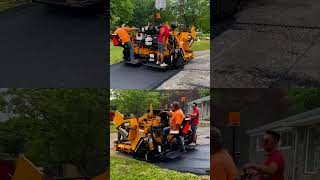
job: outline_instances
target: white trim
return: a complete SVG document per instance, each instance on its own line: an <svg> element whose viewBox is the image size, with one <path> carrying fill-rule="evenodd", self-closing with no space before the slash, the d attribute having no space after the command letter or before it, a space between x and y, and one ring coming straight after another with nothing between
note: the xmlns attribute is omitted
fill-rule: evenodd
<svg viewBox="0 0 320 180"><path fill-rule="evenodd" d="M284 147L279 146L279 149L282 150L288 150L293 148L290 146L282 146Z"/></svg>
<svg viewBox="0 0 320 180"><path fill-rule="evenodd" d="M310 130L311 130L316 127L318 126L316 124L315 126L309 127L308 128L308 132L307 139L308 137L307 142L306 154L305 163L305 172L303 173L308 174L318 174L319 172L318 170L308 171L308 163L307 165L309 151L310 139Z"/></svg>
<svg viewBox="0 0 320 180"><path fill-rule="evenodd" d="M205 97L191 101L187 103L189 105L193 103L193 102L200 103L204 101L209 101L210 103L210 96L205 96Z"/></svg>
<svg viewBox="0 0 320 180"><path fill-rule="evenodd" d="M305 166L304 174L305 172L305 174L312 173L308 171L308 162L307 164L308 158L309 144L310 131L310 127L308 127L307 134L307 138L306 151Z"/></svg>
<svg viewBox="0 0 320 180"><path fill-rule="evenodd" d="M295 129L295 127L280 127L272 129L277 132L283 132L281 131L291 130ZM258 132L252 133L248 136L252 136L261 135L265 133L265 131L260 131Z"/></svg>
<svg viewBox="0 0 320 180"><path fill-rule="evenodd" d="M277 121L261 126L257 128L251 129L246 131L247 134L251 134L258 133L265 130L272 129L279 127L286 127L290 126L293 127L302 126L306 126L317 123L320 119L320 115L314 113L319 113L318 112L319 109L320 111L320 108L317 108L315 112L311 111L313 114L309 115L311 113L309 112L305 113L299 114L295 116L289 117L289 118ZM309 116L305 117L307 113Z"/></svg>

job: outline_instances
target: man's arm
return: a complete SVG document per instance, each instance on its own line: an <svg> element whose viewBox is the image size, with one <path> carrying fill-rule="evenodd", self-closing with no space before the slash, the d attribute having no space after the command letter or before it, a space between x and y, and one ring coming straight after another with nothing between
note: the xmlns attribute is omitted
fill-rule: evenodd
<svg viewBox="0 0 320 180"><path fill-rule="evenodd" d="M197 116L198 114L198 112L194 112L191 114L189 114L192 118Z"/></svg>
<svg viewBox="0 0 320 180"><path fill-rule="evenodd" d="M269 166L265 165L261 165L250 163L245 165L244 168L245 169L249 169L251 168L259 172L259 173L268 174L275 174L277 172L278 168L278 166L276 162L272 162Z"/></svg>
<svg viewBox="0 0 320 180"><path fill-rule="evenodd" d="M131 28L125 27L124 29L128 32L135 31L136 30L140 30L137 28Z"/></svg>
<svg viewBox="0 0 320 180"><path fill-rule="evenodd" d="M168 116L172 117L173 115L173 113L169 111L170 112L167 112L165 111Z"/></svg>

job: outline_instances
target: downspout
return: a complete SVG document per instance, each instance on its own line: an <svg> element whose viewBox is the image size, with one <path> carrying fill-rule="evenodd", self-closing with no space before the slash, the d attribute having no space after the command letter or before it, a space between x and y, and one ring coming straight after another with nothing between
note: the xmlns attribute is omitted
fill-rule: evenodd
<svg viewBox="0 0 320 180"><path fill-rule="evenodd" d="M296 178L296 164L297 160L296 155L297 157L298 143L298 130L299 129L295 128L295 146L294 155L294 159L293 163L294 161L293 171L292 180L295 180Z"/></svg>

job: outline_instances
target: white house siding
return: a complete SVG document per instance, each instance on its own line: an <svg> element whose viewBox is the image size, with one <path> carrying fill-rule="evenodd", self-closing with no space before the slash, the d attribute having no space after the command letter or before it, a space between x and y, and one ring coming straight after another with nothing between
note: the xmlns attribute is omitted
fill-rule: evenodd
<svg viewBox="0 0 320 180"><path fill-rule="evenodd" d="M320 123L305 126L293 127L291 130L293 135L288 136L288 140L290 140L293 142L288 146L279 146L284 155L286 160L285 175L286 180L320 180ZM258 148L257 147L257 138L259 135L253 133L250 137L250 161L258 162L259 163L263 162L265 158L264 156L265 152ZM312 171L309 170L313 168L307 166L307 163L311 164L314 167ZM312 133L308 131L313 130ZM276 127L272 129L276 129ZM311 152L307 151L313 151Z"/></svg>

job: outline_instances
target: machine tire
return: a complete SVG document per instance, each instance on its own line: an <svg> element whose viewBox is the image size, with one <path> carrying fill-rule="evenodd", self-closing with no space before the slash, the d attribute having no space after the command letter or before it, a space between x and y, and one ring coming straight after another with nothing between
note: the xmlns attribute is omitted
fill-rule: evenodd
<svg viewBox="0 0 320 180"><path fill-rule="evenodd" d="M188 145L192 143L192 135L190 131L188 135L187 134L188 138L184 138L187 140L184 141L185 145Z"/></svg>
<svg viewBox="0 0 320 180"><path fill-rule="evenodd" d="M185 63L183 57L182 53L180 53L175 62L173 63L175 63L174 66L174 67L178 69L183 67Z"/></svg>
<svg viewBox="0 0 320 180"><path fill-rule="evenodd" d="M128 48L126 47L124 47L123 52L123 60L126 61L130 61L130 52Z"/></svg>
<svg viewBox="0 0 320 180"><path fill-rule="evenodd" d="M136 148L138 148L136 152L133 155L133 156L135 159L142 160L150 162L155 162L157 160L156 157L155 153L153 151L149 150L147 146L148 146L148 144L144 142L140 142L142 143Z"/></svg>

